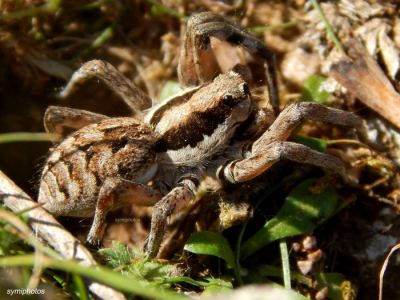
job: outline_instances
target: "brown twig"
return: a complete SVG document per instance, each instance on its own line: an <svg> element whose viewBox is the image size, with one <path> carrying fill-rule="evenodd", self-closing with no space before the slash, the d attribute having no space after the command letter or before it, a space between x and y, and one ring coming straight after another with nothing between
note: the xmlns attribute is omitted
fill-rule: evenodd
<svg viewBox="0 0 400 300"><path fill-rule="evenodd" d="M15 212L25 211L29 219L29 223L35 233L37 234L66 259L75 259L79 261L84 265L88 266L97 264L90 252L73 236L67 231L63 227L56 219L43 209L24 192L0 170L0 195L2 196L4 204L10 209ZM111 288L96 282L90 282L88 287L90 292L97 297L101 299L117 299L121 300L125 299L123 294Z"/></svg>

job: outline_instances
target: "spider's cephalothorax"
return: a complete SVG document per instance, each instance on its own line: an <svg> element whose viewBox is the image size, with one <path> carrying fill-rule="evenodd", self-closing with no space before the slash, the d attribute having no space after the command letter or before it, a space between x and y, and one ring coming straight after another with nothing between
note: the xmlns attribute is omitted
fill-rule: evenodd
<svg viewBox="0 0 400 300"><path fill-rule="evenodd" d="M262 117L278 113L278 100L273 55L260 41L245 32L241 28L222 17L211 13L201 13L190 18L183 42L178 72L182 86L188 88L182 93L143 113L151 104L151 100L108 63L96 60L86 63L75 73L61 95L69 95L80 82L92 77L97 77L118 93L133 110L133 117L113 118L81 110L62 107L49 107L45 115L45 127L47 131L62 134L65 126L78 129L52 150L42 174L38 201L50 212L56 215L80 217L95 216L87 240L91 244L99 243L103 235L105 217L109 211L131 203L142 205L154 205L150 232L145 251L150 256L156 256L161 244L168 216L194 197L198 184L206 173L215 170L215 164L220 164L216 174L210 174L233 184L251 180L264 172L281 158L314 165L339 174L344 172L343 163L337 158L311 149L303 145L287 141L292 131L305 119L325 122L352 127L360 127L361 120L354 114L312 103L296 103L285 108L273 121ZM244 76L233 70L214 77L215 69L205 69L210 63L201 63L205 59L213 59L209 46L209 36L241 46L254 55L264 59L269 99L272 111L269 115L253 101L249 85ZM250 139L246 141L235 137L236 129L245 122L252 123L247 130L268 127L264 132L249 135Z"/></svg>

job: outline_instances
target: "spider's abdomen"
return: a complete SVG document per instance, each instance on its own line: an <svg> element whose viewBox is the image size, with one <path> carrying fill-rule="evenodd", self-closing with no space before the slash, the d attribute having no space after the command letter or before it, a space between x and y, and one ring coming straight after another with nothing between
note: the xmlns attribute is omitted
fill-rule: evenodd
<svg viewBox="0 0 400 300"><path fill-rule="evenodd" d="M58 145L52 152L45 165L42 175L38 200L50 212L55 215L73 216L80 217L93 215L99 191L105 179L109 177L117 177L138 183L145 183L152 179L157 169L156 155L153 149L155 141L152 129L132 118L109 118L98 123L89 125L75 132Z"/></svg>

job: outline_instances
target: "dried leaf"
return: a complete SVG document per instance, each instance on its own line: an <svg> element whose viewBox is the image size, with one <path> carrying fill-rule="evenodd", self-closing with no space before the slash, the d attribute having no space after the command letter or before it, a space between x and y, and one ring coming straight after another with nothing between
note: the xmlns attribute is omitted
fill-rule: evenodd
<svg viewBox="0 0 400 300"><path fill-rule="evenodd" d="M387 26L382 26L379 31L379 46L381 54L387 70L391 79L395 78L400 66L400 60L399 62L400 55L399 50L394 43L388 36L387 34L388 29Z"/></svg>
<svg viewBox="0 0 400 300"><path fill-rule="evenodd" d="M342 85L349 90L350 93L379 114L399 128L400 128L400 96L394 88L379 66L362 45L357 40L353 40L347 45L349 56L332 65L330 72L333 77Z"/></svg>

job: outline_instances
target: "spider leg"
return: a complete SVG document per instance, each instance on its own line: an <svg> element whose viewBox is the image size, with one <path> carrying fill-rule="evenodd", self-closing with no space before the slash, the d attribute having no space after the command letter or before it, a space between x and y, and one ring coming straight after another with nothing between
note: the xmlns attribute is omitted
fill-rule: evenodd
<svg viewBox="0 0 400 300"><path fill-rule="evenodd" d="M316 151L301 144L285 141L281 142L274 142L264 149L264 154L254 155L245 159L231 162L224 167L223 172L224 179L232 183L243 182L251 180L260 175L270 168L274 164L280 160L285 159L301 163L317 166L331 172L343 175L345 170L343 162L339 159L333 156Z"/></svg>
<svg viewBox="0 0 400 300"><path fill-rule="evenodd" d="M200 48L199 37L196 33L196 28L200 25L217 19L223 23L224 17L210 13L201 13L192 16L187 22L186 30L181 48L178 69L178 75L180 83L184 86L197 86L203 83L211 81L215 75L220 72L217 61L213 52L208 44Z"/></svg>
<svg viewBox="0 0 400 300"><path fill-rule="evenodd" d="M63 98L67 97L75 91L79 85L92 78L96 78L100 80L112 90L117 93L130 108L133 112L135 116L143 116L141 111L150 107L152 103L151 99L128 79L109 63L99 60L92 60L82 65L73 75L67 85L59 95Z"/></svg>
<svg viewBox="0 0 400 300"><path fill-rule="evenodd" d="M274 141L280 141L288 139L294 129L298 127L304 121L308 120L327 123L358 129L362 126L362 119L353 113L315 103L307 102L297 102L286 107L279 115L268 129L252 146L253 151L258 152L263 150L262 147Z"/></svg>
<svg viewBox="0 0 400 300"><path fill-rule="evenodd" d="M107 178L100 189L98 199L96 204L94 217L86 242L92 245L99 245L104 234L106 214L116 208L122 207L124 203L134 203L139 205L150 206L157 202L161 197L157 191L146 185L136 183L116 178Z"/></svg>
<svg viewBox="0 0 400 300"><path fill-rule="evenodd" d="M147 256L151 258L157 256L166 229L167 219L173 212L183 206L194 197L196 186L194 182L190 179L186 179L181 182L181 184L173 189L158 202L156 204L153 208L150 233L145 246L145 252Z"/></svg>
<svg viewBox="0 0 400 300"><path fill-rule="evenodd" d="M211 60L216 60L210 53L210 42L209 38L212 37L243 47L252 54L257 55L265 60L265 67L269 100L276 114L279 112L279 98L277 88L276 62L274 53L269 49L260 41L246 32L239 26L233 23L221 16L208 12L204 12L193 16L189 19L185 36L184 43L180 56L180 60L178 68L178 73L180 80L183 85L197 85L211 80L215 75L215 63Z"/></svg>
<svg viewBox="0 0 400 300"><path fill-rule="evenodd" d="M314 165L335 173L343 174L344 170L344 164L336 157L313 150L303 145L284 141L288 139L292 131L305 120L309 120L325 122L350 127L359 128L363 121L355 114L313 103L302 102L293 104L284 109L275 121L263 135L253 143L251 150L246 157L240 160L232 161L227 164L219 170L219 176L230 182L243 182L253 179L263 173L275 163L282 159L286 159L298 162Z"/></svg>
<svg viewBox="0 0 400 300"><path fill-rule="evenodd" d="M99 114L84 110L65 107L57 106L49 106L46 110L44 117L44 125L46 132L59 134L62 136L66 136L66 128L77 129L81 128L87 125L98 122L109 117Z"/></svg>

